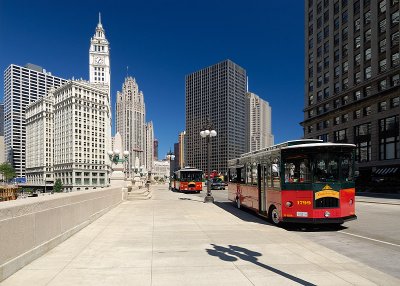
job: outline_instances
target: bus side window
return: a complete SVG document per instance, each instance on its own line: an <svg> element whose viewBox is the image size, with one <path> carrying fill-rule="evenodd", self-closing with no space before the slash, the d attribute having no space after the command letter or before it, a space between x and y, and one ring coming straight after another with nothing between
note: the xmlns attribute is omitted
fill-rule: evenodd
<svg viewBox="0 0 400 286"><path fill-rule="evenodd" d="M280 188L280 172L279 161L280 160L276 159L273 161L272 168L272 175L273 187L276 188Z"/></svg>
<svg viewBox="0 0 400 286"><path fill-rule="evenodd" d="M271 170L272 166L273 165L269 164L266 166L266 170L267 174L266 175L267 187L270 188L272 187L272 181Z"/></svg>

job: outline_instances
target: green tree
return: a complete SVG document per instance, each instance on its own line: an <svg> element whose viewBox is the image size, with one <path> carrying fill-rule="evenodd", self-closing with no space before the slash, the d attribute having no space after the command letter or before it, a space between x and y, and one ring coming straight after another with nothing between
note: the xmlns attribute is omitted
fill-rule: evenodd
<svg viewBox="0 0 400 286"><path fill-rule="evenodd" d="M10 163L6 162L1 164L0 165L0 173L2 174L5 181L8 181L16 176L16 173L13 167Z"/></svg>
<svg viewBox="0 0 400 286"><path fill-rule="evenodd" d="M57 179L54 184L53 188L54 192L61 192L62 190L63 185L62 184L61 179Z"/></svg>

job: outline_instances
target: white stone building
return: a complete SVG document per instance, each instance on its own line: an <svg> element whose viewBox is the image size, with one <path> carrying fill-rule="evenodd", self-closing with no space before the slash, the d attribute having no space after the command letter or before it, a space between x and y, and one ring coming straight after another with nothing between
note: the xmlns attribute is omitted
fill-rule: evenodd
<svg viewBox="0 0 400 286"><path fill-rule="evenodd" d="M54 182L53 175L53 151L54 111L54 97L53 95L54 89L50 89L48 96L43 97L27 106L25 114L26 118L26 174L27 182L31 185L42 186L46 189L47 186L52 186Z"/></svg>
<svg viewBox="0 0 400 286"><path fill-rule="evenodd" d="M117 91L116 108L116 132L120 133L122 137L122 141L123 149L130 152L128 163L125 172L130 178L132 175L132 167L134 166L135 158L139 158L140 165L145 165L146 161L146 141L145 106L143 93L140 91L135 79L131 77L127 77L122 87L122 92Z"/></svg>
<svg viewBox="0 0 400 286"><path fill-rule="evenodd" d="M108 97L107 91L96 87L87 82L81 81L72 81L54 91L54 180L61 179L66 191L87 189L108 186L110 181L108 179L109 175L106 136L108 129L109 112Z"/></svg>
<svg viewBox="0 0 400 286"><path fill-rule="evenodd" d="M162 160L164 161L154 161L153 164L152 175L152 179L159 178L168 179L170 175L170 162L166 160Z"/></svg>
<svg viewBox="0 0 400 286"><path fill-rule="evenodd" d="M251 151L259 150L274 145L274 138L272 133L271 112L271 108L268 102L262 99L254 93L247 92L246 111L248 117L247 122L247 133L248 131L247 138L249 139L246 150Z"/></svg>

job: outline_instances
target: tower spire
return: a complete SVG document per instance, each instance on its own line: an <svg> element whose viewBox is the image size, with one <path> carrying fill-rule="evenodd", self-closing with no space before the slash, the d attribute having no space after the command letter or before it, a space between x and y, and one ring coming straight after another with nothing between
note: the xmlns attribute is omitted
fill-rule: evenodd
<svg viewBox="0 0 400 286"><path fill-rule="evenodd" d="M101 13L99 11L99 25L101 25Z"/></svg>

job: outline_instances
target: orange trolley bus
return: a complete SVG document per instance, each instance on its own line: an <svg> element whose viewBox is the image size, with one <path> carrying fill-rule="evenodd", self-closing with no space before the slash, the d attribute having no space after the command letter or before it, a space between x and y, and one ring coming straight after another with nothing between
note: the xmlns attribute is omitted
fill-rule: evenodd
<svg viewBox="0 0 400 286"><path fill-rule="evenodd" d="M228 161L229 173L228 198L236 203L238 208L247 207L268 218L277 225L281 222L324 223L341 224L346 221L356 219L355 210L354 156L355 144L327 143L314 139L289 141L257 151L242 154L239 158Z"/></svg>
<svg viewBox="0 0 400 286"><path fill-rule="evenodd" d="M184 168L179 170L174 173L173 182L173 189L177 191L188 192L195 192L199 193L202 189L203 183L203 173L201 170L194 168L190 167L186 167Z"/></svg>

